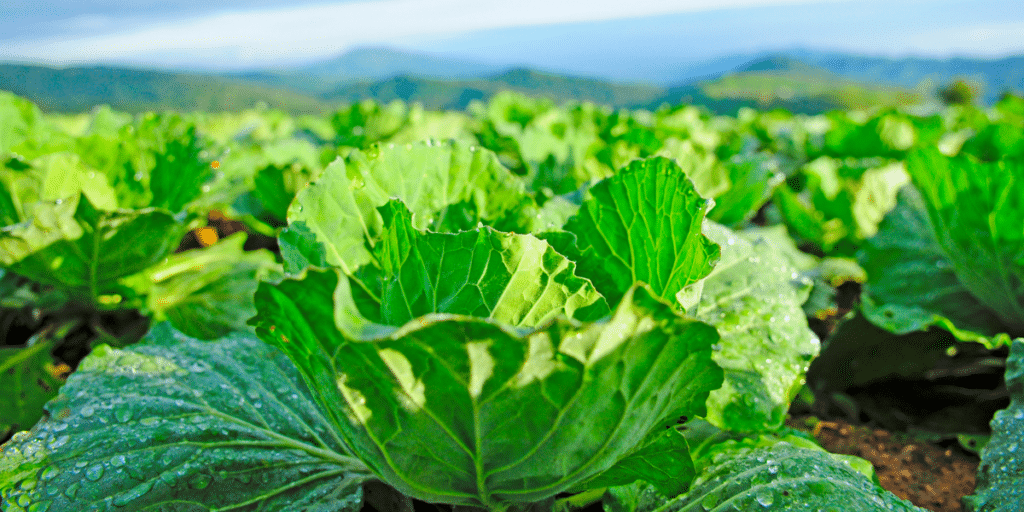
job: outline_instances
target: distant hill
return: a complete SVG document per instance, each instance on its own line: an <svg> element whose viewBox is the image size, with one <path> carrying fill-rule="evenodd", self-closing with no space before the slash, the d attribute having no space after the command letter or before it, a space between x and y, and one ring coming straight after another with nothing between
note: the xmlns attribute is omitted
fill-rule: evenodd
<svg viewBox="0 0 1024 512"><path fill-rule="evenodd" d="M481 78L501 72L508 67L434 55L414 53L386 47L369 47L355 49L333 58L299 67L236 74L235 77L268 85L317 94L327 93L345 83L368 82L380 81L403 75L447 80Z"/></svg>
<svg viewBox="0 0 1024 512"><path fill-rule="evenodd" d="M962 58L940 59L916 58L887 58L802 50L786 52L791 58L820 67L847 78L863 82L914 88L921 87L933 90L946 85L957 79L967 79L981 85L982 99L985 103L993 103L1003 92L1014 91L1018 94L1024 93L1024 55L995 59L970 59Z"/></svg>
<svg viewBox="0 0 1024 512"><path fill-rule="evenodd" d="M501 90L514 90L528 95L548 97L556 101L588 101L616 106L632 106L645 105L662 94L663 90L657 86L612 83L595 79L552 74L518 67L486 78L463 80L445 80L404 75L377 82L366 82L344 85L322 96L325 100L341 102L352 102L367 98L373 98L382 101L400 100L422 102L427 109L463 109L473 100L486 100Z"/></svg>
<svg viewBox="0 0 1024 512"><path fill-rule="evenodd" d="M329 111L343 104L370 99L385 102L394 100L417 101L432 109L464 109L472 100L486 100L501 90L512 90L557 101L587 101L619 107L657 108L664 104L692 103L705 106L715 113L734 114L740 107L781 108L804 113L816 113L833 109L862 108L920 101L923 97L907 88L860 83L807 63L778 54L749 62L731 72L670 88L641 84L629 84L516 68L482 77L447 79L406 74L378 80L349 81L331 86L330 80L295 74L286 80L280 75L266 75L256 79L138 70L108 67L60 68L0 63L0 88L30 99L46 111L70 112L85 111L99 104L108 104L116 109L131 112L161 109L218 111L250 108L260 103L295 113ZM468 74L471 68L460 68Z"/></svg>
<svg viewBox="0 0 1024 512"><path fill-rule="evenodd" d="M692 103L704 105L718 114L734 114L741 107L764 109L781 108L795 112L811 114L834 109L860 109L881 106L907 105L923 101L926 97L907 88L889 85L880 85L852 80L819 67L782 55L773 55L749 62L734 71L712 79L670 88L650 105L653 109L662 104Z"/></svg>
<svg viewBox="0 0 1024 512"><path fill-rule="evenodd" d="M99 104L108 104L115 109L128 112L168 109L182 111L231 111L251 108L262 102L283 110L295 113L327 111L334 107L321 99L298 92L269 87L240 80L213 76L107 67L74 67L62 68L17 64L0 64L0 90L7 90L32 101L46 111L63 112L75 112L86 111Z"/></svg>

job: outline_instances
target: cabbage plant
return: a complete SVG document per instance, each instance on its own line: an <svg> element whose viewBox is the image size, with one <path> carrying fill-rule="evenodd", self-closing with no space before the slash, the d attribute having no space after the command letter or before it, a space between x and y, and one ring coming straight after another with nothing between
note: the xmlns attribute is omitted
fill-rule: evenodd
<svg viewBox="0 0 1024 512"><path fill-rule="evenodd" d="M738 438L775 428L818 345L798 312L805 295L793 269L771 244L704 221L709 206L675 162L662 158L635 161L595 186L563 227L537 236L493 228L526 211L530 199L492 156L468 146L426 144L404 148L378 148L352 160L335 162L293 201L281 240L288 276L260 283L254 295L256 336L240 331L204 343L161 323L142 343L125 349L97 347L47 408L49 417L3 446L0 479L5 510L357 510L383 490L408 507L411 499L488 510L560 510L599 501L619 510L648 510L625 496L648 496L653 508L723 510L756 502L766 509L855 504L857 510L913 510L839 459L808 446L776 446L770 454L717 442L716 458L695 457L679 423L701 416ZM439 220L454 212L474 215L476 227ZM470 185L458 179L468 166L490 170ZM420 186L446 187L451 193L425 194ZM371 181L386 171L398 181ZM786 459L775 472L767 459Z"/></svg>

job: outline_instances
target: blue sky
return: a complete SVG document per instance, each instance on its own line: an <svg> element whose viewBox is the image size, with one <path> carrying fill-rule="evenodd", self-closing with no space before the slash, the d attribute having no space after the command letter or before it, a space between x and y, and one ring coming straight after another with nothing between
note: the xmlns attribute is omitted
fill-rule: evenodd
<svg viewBox="0 0 1024 512"><path fill-rule="evenodd" d="M803 48L892 56L1001 56L1024 53L1024 10L1018 0L601 0L579 1L545 0L365 0L342 2L287 2L279 0L105 0L69 2L65 0L5 0L0 19L0 59L58 64L111 63L173 69L231 70L289 66L328 58L358 46L383 45L504 64L517 64L610 78L642 67L655 76L660 68L684 66L730 55Z"/></svg>

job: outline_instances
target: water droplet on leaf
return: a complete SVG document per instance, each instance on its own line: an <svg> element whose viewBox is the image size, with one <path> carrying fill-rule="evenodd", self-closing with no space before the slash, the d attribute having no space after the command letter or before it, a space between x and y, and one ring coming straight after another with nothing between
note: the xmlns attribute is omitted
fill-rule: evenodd
<svg viewBox="0 0 1024 512"><path fill-rule="evenodd" d="M88 468L85 472L85 476L88 480L93 481L97 481L103 476L104 472L104 468L101 464L97 464Z"/></svg>
<svg viewBox="0 0 1024 512"><path fill-rule="evenodd" d="M189 487L193 489L200 490L205 489L209 485L213 478L209 475L200 473L202 474L198 474L189 481Z"/></svg>

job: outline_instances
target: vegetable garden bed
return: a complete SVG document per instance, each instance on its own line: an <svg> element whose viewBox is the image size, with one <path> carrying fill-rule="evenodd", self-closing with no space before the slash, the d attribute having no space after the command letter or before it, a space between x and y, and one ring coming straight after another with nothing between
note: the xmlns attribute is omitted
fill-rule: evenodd
<svg viewBox="0 0 1024 512"><path fill-rule="evenodd" d="M25 100L0 94L0 386L14 391L0 410L8 437L0 464L2 510L415 510L427 508L543 511L918 510L957 510L961 496L968 510L1017 510L1023 496L1024 369L1024 123L1024 99L1008 96L990 110L955 106L929 113L835 112L815 117L747 110L735 118L711 117L688 105L628 113L585 104L563 106L506 93L464 112L427 112L415 105L362 103L325 117L295 117L269 110L232 114L151 113L133 117L101 108L80 117L45 115ZM901 432L932 443L896 446Z"/></svg>

